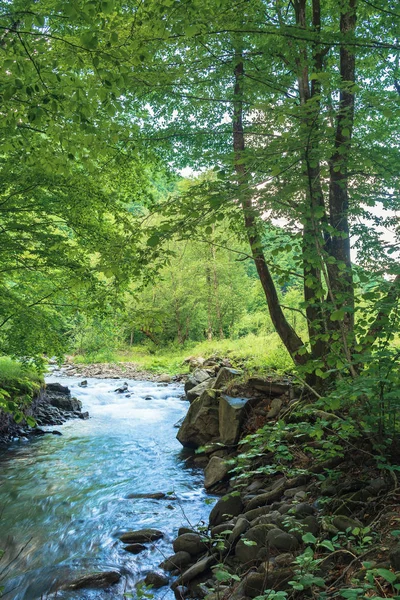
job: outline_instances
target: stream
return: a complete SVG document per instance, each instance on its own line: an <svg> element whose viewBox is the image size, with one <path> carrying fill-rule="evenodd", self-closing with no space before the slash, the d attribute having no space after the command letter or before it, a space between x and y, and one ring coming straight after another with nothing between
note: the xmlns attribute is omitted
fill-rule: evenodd
<svg viewBox="0 0 400 600"><path fill-rule="evenodd" d="M7 600L68 599L96 599L123 598L148 571L154 569L167 556L173 553L171 543L181 525L195 525L207 520L210 508L203 486L203 471L188 467L184 461L186 455L177 439L174 424L187 413L188 403L182 400L183 387L179 384L166 384L128 380L130 397L114 392L123 380L89 379L87 388L78 387L81 379L49 376L47 382L58 381L69 386L73 395L80 399L91 417L85 421L79 419L68 421L62 426L44 428L59 430L63 435L46 435L27 442L16 442L0 455L0 548L6 551L0 563L0 582L5 588L1 597ZM67 582L94 571L119 570L123 576L120 583L103 590L85 590L51 593ZM123 532L146 527L161 529L166 534L162 540L147 545L148 549L136 556L126 552L118 538ZM128 494L172 492L176 499L127 499ZM174 599L173 593L167 586L154 592L155 598Z"/></svg>

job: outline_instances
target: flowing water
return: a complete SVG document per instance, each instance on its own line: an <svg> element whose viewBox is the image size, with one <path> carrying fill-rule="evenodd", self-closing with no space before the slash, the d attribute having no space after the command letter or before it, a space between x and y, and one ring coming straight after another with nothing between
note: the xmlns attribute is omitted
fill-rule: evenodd
<svg viewBox="0 0 400 600"><path fill-rule="evenodd" d="M88 388L80 388L76 378L60 379L49 377L48 381L58 381L69 386L73 395L79 398L90 415L90 420L70 420L61 427L47 428L61 430L62 436L46 435L29 442L15 444L0 456L0 547L6 551L0 563L0 585L6 585L2 598L9 600L34 600L48 597L90 599L124 598L124 592L129 592L148 570L154 569L172 550L171 542L180 526L186 524L196 525L207 518L210 509L203 487L203 477L201 471L186 466L184 452L176 438L175 423L186 414L188 403L181 400L182 385L129 381L129 398L113 391L122 383L114 380L88 379ZM49 594L65 583L90 572L118 569L123 575L121 582L105 590L84 590ZM148 549L137 556L126 552L118 538L122 532L146 527L161 529L165 534L164 539L148 545ZM176 499L127 499L130 493L173 492ZM174 596L170 589L166 587L156 592L156 597L171 600Z"/></svg>

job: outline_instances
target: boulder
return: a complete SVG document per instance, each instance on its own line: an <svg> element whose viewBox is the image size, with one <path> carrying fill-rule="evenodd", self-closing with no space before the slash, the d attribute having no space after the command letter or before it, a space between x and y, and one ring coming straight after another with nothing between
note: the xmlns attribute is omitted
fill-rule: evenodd
<svg viewBox="0 0 400 600"><path fill-rule="evenodd" d="M167 374L160 374L162 375L158 376L157 381L161 383L170 383L172 380L171 376Z"/></svg>
<svg viewBox="0 0 400 600"><path fill-rule="evenodd" d="M204 486L207 489L211 487L218 482L226 478L229 470L225 460L217 456L213 456L208 463L205 469L204 473L205 477Z"/></svg>
<svg viewBox="0 0 400 600"><path fill-rule="evenodd" d="M82 407L82 402L75 398L64 395L52 394L48 396L48 400L49 404L55 407L68 412L73 412L77 411L80 412Z"/></svg>
<svg viewBox="0 0 400 600"><path fill-rule="evenodd" d="M121 578L121 574L116 571L109 571L107 572L98 572L89 574L81 577L66 585L63 589L68 590L77 590L87 588L103 588L113 584L118 583Z"/></svg>
<svg viewBox="0 0 400 600"><path fill-rule="evenodd" d="M163 569L167 571L171 571L176 569L180 569L188 565L192 560L192 556L188 552L184 551L178 551L178 552L164 560L159 566Z"/></svg>
<svg viewBox="0 0 400 600"><path fill-rule="evenodd" d="M248 411L250 399L248 398L237 398L228 396L223 394L220 399L219 406L219 430L221 442L226 445L234 445L238 442L240 435L242 423Z"/></svg>
<svg viewBox="0 0 400 600"><path fill-rule="evenodd" d="M139 530L127 532L120 536L120 541L130 544L137 543L141 543L152 542L157 540L163 537L163 532L155 529L143 529Z"/></svg>
<svg viewBox="0 0 400 600"><path fill-rule="evenodd" d="M289 533L283 531L277 528L273 528L275 529L270 530L267 536L267 541L268 545L277 549L285 552L296 549L299 545L297 538L293 535Z"/></svg>
<svg viewBox="0 0 400 600"><path fill-rule="evenodd" d="M72 394L67 386L64 386L59 383L47 383L46 386L46 392L48 393L52 392L53 393L70 396Z"/></svg>
<svg viewBox="0 0 400 600"><path fill-rule="evenodd" d="M211 526L215 526L227 520L231 517L237 516L242 513L243 507L243 503L240 496L234 495L228 495L230 496L225 496L219 499L211 511L209 518L209 522Z"/></svg>
<svg viewBox="0 0 400 600"><path fill-rule="evenodd" d="M162 587L167 586L169 582L168 577L160 573L153 571L151 571L147 573L147 574L144 581L146 586L150 586L155 589L158 589Z"/></svg>
<svg viewBox="0 0 400 600"><path fill-rule="evenodd" d="M197 398L201 396L201 395L204 391L213 387L215 382L215 378L210 378L206 380L205 380L189 390L188 391L186 395L187 395L187 399L191 402L192 402Z"/></svg>
<svg viewBox="0 0 400 600"><path fill-rule="evenodd" d="M192 556L195 556L207 550L207 546L200 536L195 533L186 533L179 536L174 540L173 544L173 548L176 553L181 552L186 552Z"/></svg>
<svg viewBox="0 0 400 600"><path fill-rule="evenodd" d="M183 362L189 365L189 369L192 370L197 368L202 367L206 360L202 357L198 357L190 356L191 357L187 357Z"/></svg>
<svg viewBox="0 0 400 600"><path fill-rule="evenodd" d="M256 377L251 377L248 381L249 386L253 387L255 390L259 391L264 392L272 396L278 396L289 392L291 385L289 381L285 382L269 381L269 380Z"/></svg>
<svg viewBox="0 0 400 600"><path fill-rule="evenodd" d="M244 517L239 517L233 529L229 535L228 540L229 545L232 547L234 546L242 534L246 532L250 527L250 523Z"/></svg>
<svg viewBox="0 0 400 600"><path fill-rule="evenodd" d="M257 573L253 572L248 574L244 580L243 597L254 598L261 595L266 589L281 590L293 576L294 570L290 568L284 568L275 570L267 574L265 573Z"/></svg>
<svg viewBox="0 0 400 600"><path fill-rule="evenodd" d="M237 542L235 553L236 558L243 564L253 563L260 555L260 550L268 546L268 535L271 529L275 529L275 526L267 524L264 524L249 528L244 537ZM245 542L252 542L255 544L249 545Z"/></svg>
<svg viewBox="0 0 400 600"><path fill-rule="evenodd" d="M188 378L184 385L185 394L192 389L201 383L209 379L210 379L210 375L207 371L203 369L197 368L191 374Z"/></svg>
<svg viewBox="0 0 400 600"><path fill-rule="evenodd" d="M214 390L205 390L200 397L193 401L183 422L177 434L177 438L184 447L195 448L219 439L219 431L218 408L219 399Z"/></svg>
<svg viewBox="0 0 400 600"><path fill-rule="evenodd" d="M208 556L203 558L192 566L181 575L174 583L174 587L176 587L185 584L194 579L206 571L212 564L216 562L216 558L213 556Z"/></svg>
<svg viewBox="0 0 400 600"><path fill-rule="evenodd" d="M225 387L229 382L239 377L242 373L241 371L227 367L222 367L218 372L217 377L215 383L215 389L221 389Z"/></svg>

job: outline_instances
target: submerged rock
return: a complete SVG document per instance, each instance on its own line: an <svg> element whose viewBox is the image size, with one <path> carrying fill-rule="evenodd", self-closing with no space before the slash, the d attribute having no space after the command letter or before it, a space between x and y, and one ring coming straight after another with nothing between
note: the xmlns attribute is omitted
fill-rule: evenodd
<svg viewBox="0 0 400 600"><path fill-rule="evenodd" d="M127 495L128 500L129 499L155 499L157 500L166 498L167 496L165 493L161 492L157 492L155 493L132 493ZM167 497L170 498L170 496Z"/></svg>
<svg viewBox="0 0 400 600"><path fill-rule="evenodd" d="M138 554L146 549L146 546L142 545L144 544L137 543L133 543L135 544L130 544L124 547L124 550L133 554Z"/></svg>
<svg viewBox="0 0 400 600"><path fill-rule="evenodd" d="M141 529L143 530L130 531L123 534L119 538L122 542L130 544L137 543L141 543L152 542L162 538L164 535L162 531L154 529Z"/></svg>
<svg viewBox="0 0 400 600"><path fill-rule="evenodd" d="M63 589L68 590L77 590L85 588L103 588L108 586L119 582L121 578L121 574L117 571L110 571L106 572L98 572L83 576L64 586Z"/></svg>
<svg viewBox="0 0 400 600"><path fill-rule="evenodd" d="M114 392L122 394L127 392L128 390L128 383L126 382L124 382L123 385L115 389Z"/></svg>

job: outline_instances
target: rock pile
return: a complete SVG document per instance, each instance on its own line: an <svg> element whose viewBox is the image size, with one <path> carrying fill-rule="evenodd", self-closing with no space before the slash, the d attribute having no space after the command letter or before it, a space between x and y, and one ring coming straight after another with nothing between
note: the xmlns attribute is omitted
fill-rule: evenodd
<svg viewBox="0 0 400 600"><path fill-rule="evenodd" d="M47 384L43 395L41 401L36 408L34 416L39 426L48 425L61 425L67 420L73 418L87 419L89 416L89 412L82 412L82 402L71 396L69 388L58 383Z"/></svg>

